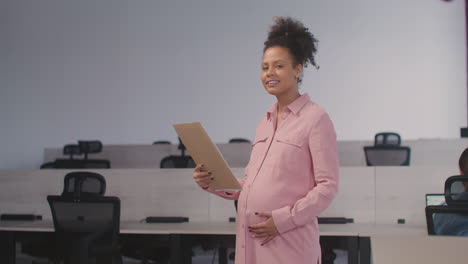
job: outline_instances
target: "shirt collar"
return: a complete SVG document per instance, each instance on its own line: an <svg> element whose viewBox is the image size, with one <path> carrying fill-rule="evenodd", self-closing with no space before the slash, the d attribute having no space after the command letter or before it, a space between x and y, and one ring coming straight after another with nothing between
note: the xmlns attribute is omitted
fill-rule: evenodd
<svg viewBox="0 0 468 264"><path fill-rule="evenodd" d="M293 102L286 106L293 114L297 115L303 107L310 99L309 95L306 93L302 95L295 100ZM277 111L278 102L277 102L272 106L271 106L269 110L267 112L267 118L270 119L273 113L276 113Z"/></svg>

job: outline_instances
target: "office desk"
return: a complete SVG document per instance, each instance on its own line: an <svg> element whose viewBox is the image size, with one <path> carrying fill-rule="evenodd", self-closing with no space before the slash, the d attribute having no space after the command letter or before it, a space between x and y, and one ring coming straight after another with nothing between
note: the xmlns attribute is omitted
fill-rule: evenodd
<svg viewBox="0 0 468 264"><path fill-rule="evenodd" d="M395 263L404 264L422 263L427 264L456 263L466 263L468 255L467 253L468 247L468 237L427 236L391 236L386 235L382 236L376 236L372 237L373 258L375 264L391 264Z"/></svg>
<svg viewBox="0 0 468 264"><path fill-rule="evenodd" d="M191 263L191 241L198 236L211 236L222 248L227 246L232 247L235 243L235 223L223 222L200 222L178 223L148 223L133 221L122 221L120 231L121 235L153 235L157 236L164 235L169 236L171 245L171 263ZM15 263L15 258L16 234L20 232L22 233L53 232L54 230L52 221L45 220L43 221L0 221L0 235L2 248L0 250L0 258L1 262L6 264ZM322 237L338 237L344 240L348 249L348 263L359 263L359 230L366 228L361 224L327 224L329 225L319 225ZM226 259L226 252L221 250L220 255L220 259Z"/></svg>
<svg viewBox="0 0 468 264"><path fill-rule="evenodd" d="M440 191L447 176L452 174L453 167L341 167L340 172L340 190L336 198L320 216L343 216L354 219L355 224L333 225L319 225L323 237L332 236L340 237L347 241L351 260L358 258L364 261L370 259L370 237L378 233L401 234L408 233L425 235L424 194ZM225 200L201 190L194 182L191 176L192 169L111 169L107 170L90 170L101 174L107 179L107 195L120 197L121 201L121 234L166 235L181 243L195 236L204 235L229 238L234 236L234 224L227 223L227 218L235 216L234 202ZM63 176L72 170L0 170L0 202L2 213L33 214L43 215L43 224L36 224L35 228L39 228L51 218L50 209L46 201L47 194L60 193L63 187ZM154 215L165 216L182 216L189 217L191 222L174 226L139 223L137 221ZM10 228L10 233L19 232L52 232L52 224L49 230L31 229L30 223L19 227L11 223L0 223L6 231ZM232 170L237 177L243 176L243 168L236 168ZM396 219L406 218L406 225L396 225ZM406 188L401 188L401 182L405 182ZM420 184L423 178L425 184Z"/></svg>
<svg viewBox="0 0 468 264"><path fill-rule="evenodd" d="M173 144L163 145L137 145L133 144L117 145L111 145L105 144L101 153L92 154L93 158L110 160L112 168L159 168L160 160L164 157L170 155L181 155L177 145ZM457 160L460 154L468 145L468 139L464 138L455 138L451 139L423 139L411 140L403 139L402 145L411 147L411 166L454 166L453 162ZM345 141L337 141L337 147L339 158L340 166L355 166L357 167L366 166L365 155L363 149L364 146L370 146L374 145L374 141L349 140ZM251 143L238 143L234 144L226 143L216 143L217 146L227 162L232 167L245 167L248 162L251 150ZM49 162L59 158L69 158L64 156L62 148L45 148L42 162Z"/></svg>

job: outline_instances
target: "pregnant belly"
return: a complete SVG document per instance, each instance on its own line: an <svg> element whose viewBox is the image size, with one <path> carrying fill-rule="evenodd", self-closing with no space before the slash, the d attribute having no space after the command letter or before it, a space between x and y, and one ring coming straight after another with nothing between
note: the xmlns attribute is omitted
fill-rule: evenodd
<svg viewBox="0 0 468 264"><path fill-rule="evenodd" d="M294 196L289 195L280 189L270 188L263 184L259 184L255 185L251 185L244 188L239 198L238 209L238 218L244 218L247 224L253 224L258 223L266 219L255 214L255 213L268 212L287 206L294 206Z"/></svg>

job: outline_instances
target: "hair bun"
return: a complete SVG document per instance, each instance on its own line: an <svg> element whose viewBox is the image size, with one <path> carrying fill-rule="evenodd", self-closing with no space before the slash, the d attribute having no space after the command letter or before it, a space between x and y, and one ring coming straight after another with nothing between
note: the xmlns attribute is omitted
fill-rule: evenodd
<svg viewBox="0 0 468 264"><path fill-rule="evenodd" d="M267 39L264 44L264 51L270 47L277 46L288 48L292 55L293 55L295 64L302 64L305 68L309 63L318 68L315 61L314 57L317 50L317 39L309 32L308 28L303 25L303 23L290 17L274 17L274 25L271 26Z"/></svg>

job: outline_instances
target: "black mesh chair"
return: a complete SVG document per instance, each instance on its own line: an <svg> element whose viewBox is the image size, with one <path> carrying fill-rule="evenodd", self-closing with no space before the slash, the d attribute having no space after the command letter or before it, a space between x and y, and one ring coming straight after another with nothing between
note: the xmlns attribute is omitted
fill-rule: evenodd
<svg viewBox="0 0 468 264"><path fill-rule="evenodd" d="M87 160L88 158L88 154L91 153L99 153L101 152L103 147L101 141L96 140L90 141L85 141L79 140L78 143L79 148L82 154L83 153L84 155L84 159Z"/></svg>
<svg viewBox="0 0 468 264"><path fill-rule="evenodd" d="M173 155L165 157L161 160L160 164L160 168L195 168L196 164L190 156L178 156Z"/></svg>
<svg viewBox="0 0 468 264"><path fill-rule="evenodd" d="M180 156L175 155L171 155L166 157L161 160L160 164L160 168L195 168L196 166L195 162L193 160L190 156L185 155L186 148L185 146L179 138L179 144L178 149L182 151Z"/></svg>
<svg viewBox="0 0 468 264"><path fill-rule="evenodd" d="M79 145L75 144L67 144L69 145L65 145L63 149L63 154L69 156L69 159L74 159L74 155L82 155L81 149L80 149Z"/></svg>
<svg viewBox="0 0 468 264"><path fill-rule="evenodd" d="M89 197L104 196L106 189L106 183L105 178L101 175L96 173L83 171L72 172L65 175L64 180L64 187L62 192L62 196L78 199L81 197ZM21 243L21 252L27 255L42 258L47 258L56 261L57 259L57 255L55 251L51 250L55 245L50 243L50 235L45 233L39 236L31 237L26 236Z"/></svg>
<svg viewBox="0 0 468 264"><path fill-rule="evenodd" d="M64 186L62 196L84 197L95 196L104 196L106 189L106 182L104 177L100 174L92 172L80 171L67 173L64 178Z"/></svg>
<svg viewBox="0 0 468 264"><path fill-rule="evenodd" d="M109 160L99 159L89 159L88 156L91 153L97 153L101 152L103 147L101 141L78 141L78 145L69 144L64 146L63 151L63 155L68 155L71 157L67 159L56 159L55 161L42 164L40 168L43 169L81 169L88 168L103 169L107 169L111 167L111 164ZM83 155L84 155L83 159L74 159L73 156L76 155Z"/></svg>
<svg viewBox="0 0 468 264"><path fill-rule="evenodd" d="M111 165L109 160L97 159L89 159L88 156L91 153L98 153L102 152L103 145L102 145L101 141L96 140L90 141L81 141L81 140L77 142L80 149L80 150L84 155L83 161L84 161L82 169L83 168L110 168Z"/></svg>
<svg viewBox="0 0 468 264"><path fill-rule="evenodd" d="M374 140L374 146L365 146L364 150L366 161L367 166L410 166L411 149L406 146L401 146L401 138L399 134L392 132L383 132L375 135Z"/></svg>
<svg viewBox="0 0 468 264"><path fill-rule="evenodd" d="M70 157L67 159L57 159L54 161L45 163L40 166L40 169L45 169L66 168L71 168L82 167L75 164L78 162L79 164L79 160L75 162L74 156L76 155L80 155L82 154L80 149L78 145L76 144L68 144L63 147L63 155L68 156Z"/></svg>
<svg viewBox="0 0 468 264"><path fill-rule="evenodd" d="M429 235L461 236L468 236L468 176L458 175L460 176L452 176L447 179L444 186L445 192L444 190L446 204L438 205L426 206L425 210L426 216L427 230Z"/></svg>
<svg viewBox="0 0 468 264"><path fill-rule="evenodd" d="M56 251L65 264L102 263L122 263L122 259L120 255L120 247L118 241L120 226L120 199L117 197L103 197L99 196L91 197L81 197L79 198L67 196L60 196L48 195L47 200L51 209L54 224L56 243Z"/></svg>
<svg viewBox="0 0 468 264"><path fill-rule="evenodd" d="M365 146L364 149L366 160L367 166L409 166L410 164L411 148L404 146Z"/></svg>
<svg viewBox="0 0 468 264"><path fill-rule="evenodd" d="M380 132L382 133L377 133L374 137L374 145L378 146L379 145L387 145L400 146L401 144L401 137L398 133L392 132Z"/></svg>
<svg viewBox="0 0 468 264"><path fill-rule="evenodd" d="M468 206L464 205L453 205L439 206L434 205L430 206L426 206L426 216L427 230L429 235L435 235L458 236L468 236ZM441 224L446 218L451 219L450 227L448 228Z"/></svg>

